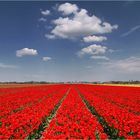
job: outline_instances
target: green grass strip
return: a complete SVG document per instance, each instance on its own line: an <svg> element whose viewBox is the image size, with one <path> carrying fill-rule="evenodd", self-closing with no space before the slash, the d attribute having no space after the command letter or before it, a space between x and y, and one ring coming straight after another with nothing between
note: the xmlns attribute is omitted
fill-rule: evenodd
<svg viewBox="0 0 140 140"><path fill-rule="evenodd" d="M57 112L63 101L69 92L70 90L70 88L69 88L65 95L64 95L58 103L51 112L49 116L44 116L43 120L42 118L42 123L40 124L38 129L36 129L29 135L28 136L26 139L27 140L37 139L41 138L42 134L46 129L49 125L50 121L53 119Z"/></svg>
<svg viewBox="0 0 140 140"><path fill-rule="evenodd" d="M109 139L126 139L124 137L120 137L119 134L119 130L115 128L109 126L108 124L103 117L99 114L98 113L94 107L90 105L90 104L85 98L79 91L80 90L76 89L78 92L83 101L91 113L96 117L98 121L101 125L103 127L104 131L107 135Z"/></svg>

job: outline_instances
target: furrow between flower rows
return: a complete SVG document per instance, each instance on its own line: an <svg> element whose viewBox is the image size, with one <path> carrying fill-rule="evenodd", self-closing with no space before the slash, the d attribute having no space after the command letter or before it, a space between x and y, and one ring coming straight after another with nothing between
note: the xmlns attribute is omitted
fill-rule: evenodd
<svg viewBox="0 0 140 140"><path fill-rule="evenodd" d="M107 135L105 134L103 129L96 119L86 107L78 93L75 89L76 88L72 87L69 93L62 103L62 104L53 120L50 123L46 130L43 134L42 139L103 139L107 138Z"/></svg>
<svg viewBox="0 0 140 140"><path fill-rule="evenodd" d="M44 87L41 89L34 90L28 91L20 92L21 96L19 97L20 96L16 94L17 98L16 99L12 99L12 97L9 102L8 100L8 104L6 108L7 109L3 108L6 106L2 105L0 106L1 112L0 119L2 118L6 118L9 116L7 115L12 115L12 114L17 112L20 111L20 112L24 109L36 104L43 101L44 100L52 96L52 95L57 93L60 89L60 87L54 87L56 88L50 87L48 88Z"/></svg>
<svg viewBox="0 0 140 140"><path fill-rule="evenodd" d="M113 104L118 106L122 108L124 108L130 112L134 113L136 115L140 115L140 101L139 103L140 97L140 88L132 87L122 87L100 86L96 86L86 85L86 87L84 86L86 88L95 95L102 98L107 101L113 103Z"/></svg>
<svg viewBox="0 0 140 140"><path fill-rule="evenodd" d="M3 139L14 139L25 138L30 134L36 129L37 129L42 122L42 118L44 118L44 116L48 116L55 106L63 96L69 87L66 85L64 86L60 86L59 88L59 92L56 94L51 95L50 97L45 99L37 104L35 104L13 114L7 116L7 118L1 118L1 121L2 123L0 127L0 138ZM54 87L55 89L55 86ZM63 90L60 90L61 89Z"/></svg>
<svg viewBox="0 0 140 140"><path fill-rule="evenodd" d="M42 135L43 131L45 131L45 130L49 125L50 121L53 119L57 112L59 108L60 108L63 101L66 97L70 90L70 87L65 94L61 99L50 113L48 116L44 116L42 120L42 122L37 129L36 129L29 135L28 136L26 139L30 139L28 140L33 139L39 139Z"/></svg>
<svg viewBox="0 0 140 140"><path fill-rule="evenodd" d="M94 96L94 92L90 92L88 88L83 86L78 86L78 88L81 94L89 109L97 116L99 121L100 121L104 128L105 132L109 135L111 139L123 138L130 139L140 139L140 116L138 116L130 112L129 112L123 108L121 108L96 96L95 94Z"/></svg>
<svg viewBox="0 0 140 140"><path fill-rule="evenodd" d="M121 136L120 138L116 133L117 130L113 128L110 127L103 117L99 114L98 113L93 106L91 106L89 102L83 97L85 96L83 96L79 93L83 101L86 105L87 107L94 116L96 116L96 117L98 121L102 126L104 130L105 133L107 134L108 138L113 139L118 139L119 138L120 140Z"/></svg>

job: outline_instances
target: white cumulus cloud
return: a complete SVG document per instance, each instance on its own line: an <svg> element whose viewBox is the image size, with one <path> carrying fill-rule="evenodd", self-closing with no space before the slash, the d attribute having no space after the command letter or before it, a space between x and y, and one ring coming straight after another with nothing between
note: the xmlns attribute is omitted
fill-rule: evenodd
<svg viewBox="0 0 140 140"><path fill-rule="evenodd" d="M94 36L88 36L83 38L83 41L87 43L92 42L101 42L107 40L107 37L102 36L98 36L92 35Z"/></svg>
<svg viewBox="0 0 140 140"><path fill-rule="evenodd" d="M87 10L85 9L80 9L75 3L74 5L69 3L64 3L58 7L58 11L63 11L63 13L67 14L67 16L65 17L58 17L57 19L53 20L53 24L55 25L53 29L51 30L50 34L55 36L58 37L65 39L72 39L72 38L88 36L98 34L111 33L113 30L118 28L118 25L112 25L108 22L105 22L103 21L98 17L94 15L89 15ZM76 8L71 8L67 9L64 5L69 5L69 7L74 7ZM68 14L73 13L72 15L68 15ZM59 8L62 6L64 8Z"/></svg>
<svg viewBox="0 0 140 140"><path fill-rule="evenodd" d="M51 57L43 57L43 59L42 57L43 61L48 61L52 59Z"/></svg>
<svg viewBox="0 0 140 140"><path fill-rule="evenodd" d="M46 11L41 10L41 14L44 16L50 15L50 11L48 10L44 10Z"/></svg>
<svg viewBox="0 0 140 140"><path fill-rule="evenodd" d="M18 57L27 56L25 55L33 56L38 54L37 50L28 48L24 48L20 50L17 50L16 52L16 56Z"/></svg>
<svg viewBox="0 0 140 140"><path fill-rule="evenodd" d="M104 46L94 44L92 45L91 45L80 50L78 53L79 56L82 56L86 54L91 55L96 55L105 54L107 50L107 48L108 47Z"/></svg>
<svg viewBox="0 0 140 140"><path fill-rule="evenodd" d="M58 11L63 12L64 15L68 15L74 13L76 13L78 10L78 8L76 4L66 3L59 5L58 10Z"/></svg>

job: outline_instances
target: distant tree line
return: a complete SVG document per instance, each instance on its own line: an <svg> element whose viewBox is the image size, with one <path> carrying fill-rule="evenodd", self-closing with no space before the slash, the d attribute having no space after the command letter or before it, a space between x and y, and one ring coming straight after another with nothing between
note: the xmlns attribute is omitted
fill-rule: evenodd
<svg viewBox="0 0 140 140"><path fill-rule="evenodd" d="M76 83L85 83L89 84L87 83L94 84L140 84L140 81L138 80L130 80L128 81L110 81L104 82L96 81L92 82L84 81L75 81L61 82L54 82L40 81L33 81L19 82L14 81L12 82L0 82L0 84L54 84L58 83L56 84L62 83L60 84L67 83L71 84Z"/></svg>
<svg viewBox="0 0 140 140"><path fill-rule="evenodd" d="M130 81L115 81L103 82L105 84L109 83L112 84L140 84L140 81L136 80L137 81L133 80L128 80Z"/></svg>

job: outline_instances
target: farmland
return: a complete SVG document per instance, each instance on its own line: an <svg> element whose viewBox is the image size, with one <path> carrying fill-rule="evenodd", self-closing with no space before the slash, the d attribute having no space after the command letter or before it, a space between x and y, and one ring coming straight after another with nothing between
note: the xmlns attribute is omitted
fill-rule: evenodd
<svg viewBox="0 0 140 140"><path fill-rule="evenodd" d="M33 85L25 86L9 86L0 87L0 139L66 139L140 139L140 87L119 86L105 85L79 84L54 84L50 85Z"/></svg>

